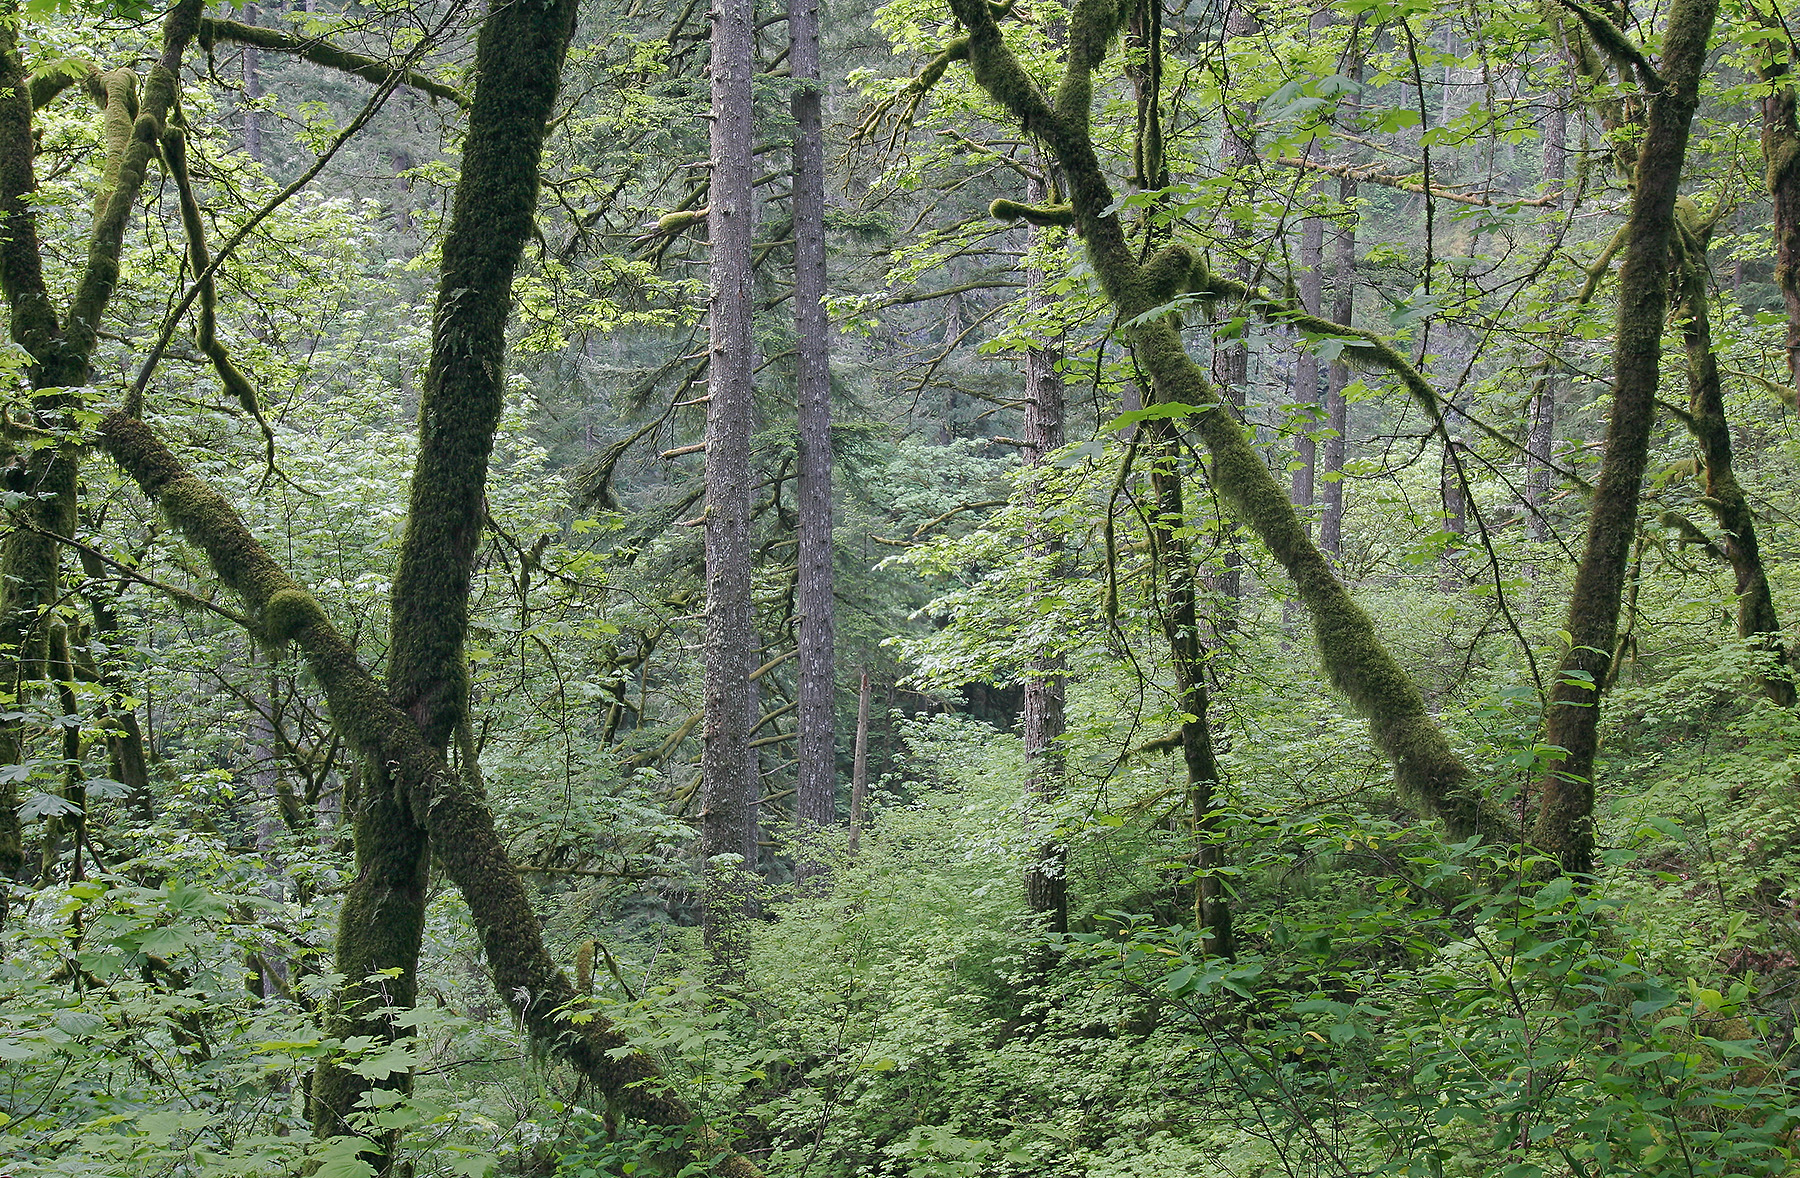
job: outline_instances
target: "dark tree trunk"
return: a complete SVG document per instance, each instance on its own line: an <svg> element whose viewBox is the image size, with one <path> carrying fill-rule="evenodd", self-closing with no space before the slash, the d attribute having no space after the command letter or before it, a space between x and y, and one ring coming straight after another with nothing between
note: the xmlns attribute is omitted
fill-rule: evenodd
<svg viewBox="0 0 1800 1178"><path fill-rule="evenodd" d="M794 117L793 186L799 471L796 605L799 616L797 819L803 826L828 827L837 821L837 792L835 729L833 518L829 328L823 306L826 284L824 165L819 52L818 0L790 0L788 12Z"/></svg>
<svg viewBox="0 0 1800 1178"><path fill-rule="evenodd" d="M1754 514L1733 469L1733 448L1722 395L1719 368L1710 330L1708 291L1711 275L1706 263L1706 241L1678 223L1683 259L1681 270L1682 301L1679 311L1689 375L1689 426L1700 445L1705 474L1705 501L1722 531L1721 547L1733 571L1737 599L1737 631L1740 638L1761 647L1773 664L1758 672L1758 684L1766 696L1781 707L1793 707L1796 693L1771 588L1760 556Z"/></svg>
<svg viewBox="0 0 1800 1178"><path fill-rule="evenodd" d="M1599 688L1606 679L1617 636L1626 567L1636 527L1641 486L1655 412L1677 198L1692 116L1718 0L1675 0L1668 18L1661 71L1662 89L1649 96L1647 124L1639 157L1620 274L1613 396L1602 467L1590 508L1587 540L1575 580L1566 629L1571 645L1555 674L1543 741L1564 754L1540 779L1531 840L1572 874L1590 874L1594 866L1593 769L1598 740Z"/></svg>
<svg viewBox="0 0 1800 1178"><path fill-rule="evenodd" d="M1334 559L1341 555L1344 487L1342 480L1347 444L1348 412L1346 392L1351 376L1349 366L1337 358L1329 366L1325 399L1325 424L1329 432L1323 450L1322 460L1324 484L1321 493L1320 548ZM1354 321L1356 288L1355 275L1359 213L1356 206L1358 183L1351 175L1340 177L1339 200L1344 209L1335 231L1332 264L1332 321L1351 327ZM1342 69L1345 75L1360 84L1364 73L1364 52L1360 18L1350 31ZM1343 98L1335 121L1340 125L1354 125L1360 108L1360 95L1353 93Z"/></svg>
<svg viewBox="0 0 1800 1178"><path fill-rule="evenodd" d="M1056 346L1034 346L1026 349L1023 459L1027 467L1025 501L1031 520L1026 559L1044 564L1041 583L1054 592L1058 581L1066 575L1061 537L1041 522L1041 476L1047 457L1063 444L1064 394L1062 376L1056 369L1062 354ZM1036 809L1051 805L1062 793L1066 657L1058 650L1043 653L1033 661L1024 681L1023 731L1027 768L1027 790ZM1065 847L1052 837L1037 838L1026 874L1026 892L1030 910L1046 916L1055 933L1067 933L1068 906ZM1044 271L1034 267L1028 274L1033 310L1042 316L1050 310ZM1035 227L1029 237L1031 251L1057 248L1065 237L1061 230ZM1026 198L1035 205L1048 199L1041 183L1031 183Z"/></svg>
<svg viewBox="0 0 1800 1178"><path fill-rule="evenodd" d="M450 222L444 241L429 360L419 414L420 439L394 586L387 686L389 699L412 723L426 746L441 756L466 725L469 700L465 651L470 589L484 523L486 475L494 434L505 404L505 334L513 276L535 216L541 149L575 15L574 0L556 0L545 6L496 5L482 24L476 55L477 81ZM361 803L353 816L357 869L340 911L335 968L346 980L329 1007L327 1025L341 1039L361 1034L387 1040L406 1033L379 1009L414 1005L432 844L425 815L417 811L386 757L366 763ZM401 1072L380 1085L326 1061L314 1076L313 1119L321 1134L344 1133L363 1093L376 1086L406 1089L411 1077ZM370 1152L389 1165L393 1137L377 1140ZM473 741L464 741L465 772L475 773ZM392 978L370 976L397 970Z"/></svg>
<svg viewBox="0 0 1800 1178"><path fill-rule="evenodd" d="M750 677L755 646L751 608L751 443L754 415L752 335L752 137L753 5L750 0L714 0L711 69L712 99L710 200L708 222L710 246L710 348L707 419L705 539L706 574L702 856L742 856L752 823L751 805L758 779L748 742L754 704ZM708 866L708 892L703 920L706 941L716 962L728 965L739 957L732 932L746 911L750 896L747 861L740 866L720 864Z"/></svg>
<svg viewBox="0 0 1800 1178"><path fill-rule="evenodd" d="M1773 7L1762 17L1770 33L1757 68L1760 79L1772 88L1762 99L1761 144L1767 173L1766 181L1772 202L1772 222L1776 253L1775 277L1786 307L1786 344L1789 382L1800 396L1800 117L1797 112L1796 69L1791 31L1780 22Z"/></svg>
<svg viewBox="0 0 1800 1178"><path fill-rule="evenodd" d="M1237 421L1245 420L1249 378L1249 327L1246 323L1244 338L1216 344L1213 361L1214 377ZM1249 191L1249 173L1258 161L1253 136L1255 110L1244 107L1224 119L1222 152L1226 166L1239 176L1238 189ZM1242 597L1242 559L1235 544L1228 541L1216 585L1224 605L1214 623L1216 632L1227 633L1236 626L1238 604ZM1253 36L1260 27L1258 19L1245 3L1232 4L1226 30L1230 37ZM1254 281L1254 267L1247 253L1236 260L1234 274L1246 287ZM1246 238L1254 231L1248 224L1240 224L1237 231Z"/></svg>

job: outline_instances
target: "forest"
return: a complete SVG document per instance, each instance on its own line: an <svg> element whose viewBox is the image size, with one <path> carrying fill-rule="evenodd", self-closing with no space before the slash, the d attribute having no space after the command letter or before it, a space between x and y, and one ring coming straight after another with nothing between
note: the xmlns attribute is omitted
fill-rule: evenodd
<svg viewBox="0 0 1800 1178"><path fill-rule="evenodd" d="M0 1009L0 1174L8 1178L649 1178L1594 1178L1800 1175L1800 640L1786 635L1800 601L1800 8L1773 0L587 0L0 0Z"/></svg>

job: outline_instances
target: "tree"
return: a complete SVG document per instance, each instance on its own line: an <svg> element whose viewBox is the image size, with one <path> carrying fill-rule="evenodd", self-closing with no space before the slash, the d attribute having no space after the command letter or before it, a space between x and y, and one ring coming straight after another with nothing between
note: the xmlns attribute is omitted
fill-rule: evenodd
<svg viewBox="0 0 1800 1178"><path fill-rule="evenodd" d="M754 816L758 776L748 741L757 706L750 676L755 664L751 596L752 433L755 415L751 323L753 304L751 245L754 231L751 76L753 72L753 12L750 0L716 0L712 24L712 108L710 201L707 221L711 251L709 316L710 328L705 479L706 654L701 852L711 865L720 856L738 856L738 863L708 866L709 891L705 912L707 942L721 964L735 959L732 927L751 903L744 874L755 870L758 843Z"/></svg>
<svg viewBox="0 0 1800 1178"><path fill-rule="evenodd" d="M790 40L789 69L796 82L791 107L795 123L793 195L795 256L795 345L798 355L797 384L799 453L796 611L799 616L798 729L796 814L803 827L835 825L837 801L834 572L830 366L829 333L823 302L826 293L825 176L817 0L790 0L788 16Z"/></svg>
<svg viewBox="0 0 1800 1178"><path fill-rule="evenodd" d="M1572 593L1566 629L1568 643L1551 688L1543 742L1560 753L1538 782L1531 842L1558 859L1566 874L1587 875L1594 869L1594 759L1598 741L1600 689L1613 659L1628 556L1634 539L1660 374L1661 344L1676 237L1676 202L1709 39L1718 9L1717 0L1682 0L1670 9L1659 72L1650 76L1644 135L1635 170L1635 189L1625 229L1614 362L1613 404L1608 423L1604 461L1589 511L1587 539Z"/></svg>

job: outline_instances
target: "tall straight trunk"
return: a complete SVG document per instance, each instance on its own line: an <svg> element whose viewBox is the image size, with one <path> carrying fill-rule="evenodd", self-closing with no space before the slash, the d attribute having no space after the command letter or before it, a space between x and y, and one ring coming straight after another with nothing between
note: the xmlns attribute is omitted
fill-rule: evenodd
<svg viewBox="0 0 1800 1178"><path fill-rule="evenodd" d="M1341 555L1344 487L1342 481L1347 442L1348 412L1346 393L1351 377L1349 366L1339 357L1329 365L1325 398L1325 427L1330 431L1323 447L1320 531L1320 549L1335 558ZM1331 320L1348 326L1353 325L1356 293L1355 271L1359 214L1356 205L1359 183L1349 174L1340 178L1338 198L1344 209L1335 231L1331 273L1332 293ZM1341 72L1359 84L1364 74L1364 52L1360 19L1350 29ZM1342 99L1335 120L1340 125L1354 125L1360 110L1360 95L1353 92Z"/></svg>
<svg viewBox="0 0 1800 1178"><path fill-rule="evenodd" d="M1719 0L1675 0L1670 9L1664 40L1659 89L1648 96L1648 112L1623 250L1614 361L1613 406L1607 429L1604 459L1590 507L1587 540L1574 583L1566 629L1570 645L1556 672L1544 728L1544 743L1563 752L1540 779L1531 840L1571 874L1589 874L1594 867L1594 763L1598 740L1599 687L1606 679L1617 636L1627 562L1635 532L1641 487L1655 412L1677 198L1697 92Z"/></svg>
<svg viewBox="0 0 1800 1178"><path fill-rule="evenodd" d="M1296 463L1291 482L1291 498L1307 521L1315 500L1317 445L1313 435L1319 424L1317 419L1320 400L1318 355L1311 349L1303 346L1295 359L1290 395L1297 427L1294 443ZM1323 305L1324 249L1324 219L1309 215L1302 224L1298 292L1303 309L1310 315L1320 316Z"/></svg>
<svg viewBox="0 0 1800 1178"><path fill-rule="evenodd" d="M858 853L865 822L865 813L868 785L868 748L871 696L870 675L865 666L860 674L856 730L854 740L852 782L849 821L849 850L852 855Z"/></svg>
<svg viewBox="0 0 1800 1178"><path fill-rule="evenodd" d="M1800 396L1800 116L1796 116L1800 87L1791 30L1777 18L1777 5L1761 16L1768 33L1757 68L1759 78L1771 88L1762 99L1761 145L1766 169L1766 181L1772 203L1772 227L1776 252L1775 276L1786 308L1786 352L1790 384Z"/></svg>
<svg viewBox="0 0 1800 1178"><path fill-rule="evenodd" d="M465 650L471 586L484 523L487 466L505 401L505 336L513 277L535 217L540 154L575 16L574 0L554 0L544 6L495 5L483 21L476 51L476 86L452 212L444 243L406 524L392 589L387 691L390 702L409 718L426 746L441 756L467 724L469 689ZM414 1004L432 846L425 816L407 796L389 757L368 758L354 829L357 870L340 908L335 970L346 979L327 1007L327 1025L333 1036L393 1039L407 1032L381 1011ZM312 1117L320 1134L346 1133L363 1094L373 1087L406 1090L408 1072L376 1083L326 1060L313 1077ZM393 1134L371 1139L370 1158L391 1168ZM476 774L472 741L464 741L465 771Z"/></svg>
<svg viewBox="0 0 1800 1178"><path fill-rule="evenodd" d="M798 425L798 536L796 606L799 615L798 726L796 818L803 825L826 827L836 822L837 792L835 729L833 518L829 329L823 305L826 289L824 162L818 0L789 0L788 15L790 39L789 67L795 83L791 103L794 120L793 189Z"/></svg>
<svg viewBox="0 0 1800 1178"><path fill-rule="evenodd" d="M1545 514L1554 480L1550 457L1555 435L1558 359L1555 355L1545 358L1543 369L1533 382L1527 413L1527 475L1524 493L1527 535L1534 540L1542 543L1549 538L1549 526ZM1567 179L1567 111L1559 101L1545 119L1543 159L1546 184L1551 192L1561 195Z"/></svg>
<svg viewBox="0 0 1800 1178"><path fill-rule="evenodd" d="M1680 320L1689 376L1689 426L1700 445L1705 475L1705 500L1722 531L1721 547L1733 571L1737 598L1737 631L1740 638L1761 648L1773 664L1757 671L1758 686L1770 700L1785 708L1796 703L1796 690L1771 589L1761 557L1753 510L1733 470L1733 449L1722 394L1718 361L1713 348L1708 304L1711 275L1706 263L1706 243L1699 234L1683 229Z"/></svg>
<svg viewBox="0 0 1800 1178"><path fill-rule="evenodd" d="M1053 595L1066 572L1061 538L1042 523L1041 478L1047 457L1064 443L1064 396L1062 375L1055 369L1061 358L1060 348L1032 346L1026 350L1023 460L1026 465L1026 507L1032 519L1025 556L1046 566L1039 583ZM1066 658L1059 649L1035 657L1024 682L1023 721L1028 793L1035 808L1043 808L1062 795L1064 768L1060 739L1065 730ZM1067 933L1068 908L1065 847L1052 837L1040 836L1033 845L1026 875L1026 897L1031 910L1046 916L1053 932ZM1034 266L1028 274L1031 307L1041 315L1050 309L1046 273ZM1064 236L1061 230L1036 227L1028 234L1032 253L1060 244ZM1041 182L1032 180L1026 198L1033 204L1042 204L1048 196Z"/></svg>
<svg viewBox="0 0 1800 1178"><path fill-rule="evenodd" d="M1216 344L1213 359L1214 378L1238 422L1245 419L1249 381L1249 325L1245 323L1245 337ZM1246 106L1225 119L1222 146L1223 162L1239 176L1238 189L1248 191L1248 174L1258 161L1254 140L1255 110ZM1242 559L1234 543L1227 544L1216 586L1223 605L1214 623L1217 632L1226 633L1235 628L1239 601L1242 597ZM1246 3L1232 4L1225 29L1230 37L1252 37L1260 29L1260 21ZM1254 281L1255 271L1248 251L1234 262L1234 276L1247 287ZM1255 227L1239 222L1236 233L1247 240L1254 236Z"/></svg>
<svg viewBox="0 0 1800 1178"><path fill-rule="evenodd" d="M260 74L259 50L254 46L247 45L242 48L241 71L245 106L243 110L243 140L245 151L252 160L260 163L263 158L260 118L260 113L255 104L263 95ZM245 4L243 12L244 23L255 26L258 22L258 10L256 4Z"/></svg>
<svg viewBox="0 0 1800 1178"><path fill-rule="evenodd" d="M752 135L753 5L751 0L715 0L712 15L711 56L710 303L710 346L705 473L705 561L706 573L702 849L704 857L742 856L752 818L750 802L756 785L755 763L748 745L753 709L750 674L753 669L750 520L752 508L751 443L754 415L752 335ZM729 965L738 955L733 931L749 903L748 862L740 866L710 864L703 924L705 940L716 962Z"/></svg>

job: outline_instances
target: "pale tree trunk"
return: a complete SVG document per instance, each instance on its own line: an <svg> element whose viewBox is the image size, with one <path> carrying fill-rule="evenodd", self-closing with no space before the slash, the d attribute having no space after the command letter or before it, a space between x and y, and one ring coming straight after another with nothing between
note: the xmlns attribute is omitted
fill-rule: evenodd
<svg viewBox="0 0 1800 1178"><path fill-rule="evenodd" d="M868 787L868 746L871 698L870 676L866 666L860 674L856 730L854 741L852 787L849 822L849 851L854 856L859 850L866 819L865 813Z"/></svg>
<svg viewBox="0 0 1800 1178"><path fill-rule="evenodd" d="M1047 457L1063 444L1064 397L1062 375L1055 369L1061 358L1060 348L1052 345L1026 349L1023 459L1026 465L1025 503L1031 520L1026 550L1026 560L1046 565L1038 582L1054 594L1059 580L1066 576L1061 537L1040 521L1049 505L1044 501L1041 480ZM1065 729L1066 658L1060 650L1042 652L1033 662L1025 677L1023 719L1029 802L1034 812L1032 826L1042 828L1041 811L1062 795L1063 755L1060 741ZM1040 833L1030 850L1031 860L1026 873L1026 895L1031 910L1047 917L1052 932L1067 933L1068 906L1065 847L1054 838ZM1034 267L1028 272L1031 308L1040 315L1048 314L1050 303L1044 271ZM1061 230L1036 227L1030 231L1028 249L1034 252L1059 245L1064 236ZM1042 183L1034 179L1028 187L1027 201L1042 205L1048 196Z"/></svg>
<svg viewBox="0 0 1800 1178"><path fill-rule="evenodd" d="M1602 466L1590 507L1587 539L1573 588L1566 630L1569 648L1555 674L1542 743L1565 751L1539 780L1531 840L1571 874L1590 874L1594 866L1594 764L1598 741L1600 686L1606 680L1617 636L1627 563L1636 529L1641 488L1655 414L1677 197L1707 47L1719 0L1676 0L1669 10L1661 64L1661 89L1648 97L1648 118L1638 162L1620 272L1613 397Z"/></svg>
<svg viewBox="0 0 1800 1178"><path fill-rule="evenodd" d="M1322 462L1324 481L1321 491L1320 549L1335 559L1341 555L1344 488L1342 480L1347 444L1348 412L1346 393L1350 380L1350 369L1341 359L1334 359L1329 367L1325 400L1325 424L1330 432L1323 447ZM1348 326L1353 325L1355 309L1355 271L1359 214L1355 206L1359 183L1348 174L1340 179L1339 200L1344 210L1333 237L1331 320ZM1364 70L1360 20L1350 30L1343 71L1346 76L1360 83ZM1353 126L1360 108L1360 96L1353 94L1343 99L1336 121Z"/></svg>
<svg viewBox="0 0 1800 1178"><path fill-rule="evenodd" d="M245 150L251 159L260 163L263 158L260 119L260 112L254 105L263 95L259 69L259 50L253 46L247 45L242 48L241 69L245 107L243 111L243 139ZM256 25L258 21L258 10L256 4L246 4L243 11L245 24Z"/></svg>
<svg viewBox="0 0 1800 1178"><path fill-rule="evenodd" d="M837 794L835 728L833 518L829 329L823 305L826 283L824 166L819 51L818 0L790 0L788 11L790 42L789 66L795 85L791 103L794 120L793 189L798 425L798 536L796 605L799 616L798 723L796 816L804 839L807 825L825 828L836 822ZM810 874L803 852L800 874Z"/></svg>
<svg viewBox="0 0 1800 1178"><path fill-rule="evenodd" d="M1554 478L1550 460L1555 435L1558 358L1553 355L1545 359L1543 370L1534 382L1528 407L1527 458L1528 465L1525 493L1527 535L1534 541L1542 542L1549 539L1550 531L1546 513ZM1559 101L1545 119L1543 159L1546 183L1550 191L1561 194L1565 186L1567 167L1566 134L1567 111Z"/></svg>
<svg viewBox="0 0 1800 1178"><path fill-rule="evenodd" d="M1318 357L1312 349L1303 345L1297 355L1293 366L1289 400L1297 407L1294 418L1297 429L1294 442L1297 461L1291 479L1291 497L1303 520L1310 525L1310 510L1315 500L1317 445L1312 432L1318 428L1316 414L1320 399ZM1324 263L1324 220L1311 215L1302 222L1299 265L1298 295L1306 314L1317 316L1322 312Z"/></svg>
<svg viewBox="0 0 1800 1178"><path fill-rule="evenodd" d="M749 532L752 507L751 442L754 420L752 319L752 137L753 5L750 0L715 0L712 25L711 68L712 100L710 201L707 227L710 244L710 344L705 471L705 565L706 571L702 852L709 861L703 929L715 963L731 967L741 957L735 934L751 899L748 876L755 862L710 864L716 856L743 856L746 843L754 838L751 805L758 780L748 743L753 711L751 675L755 645L751 605L752 555Z"/></svg>

